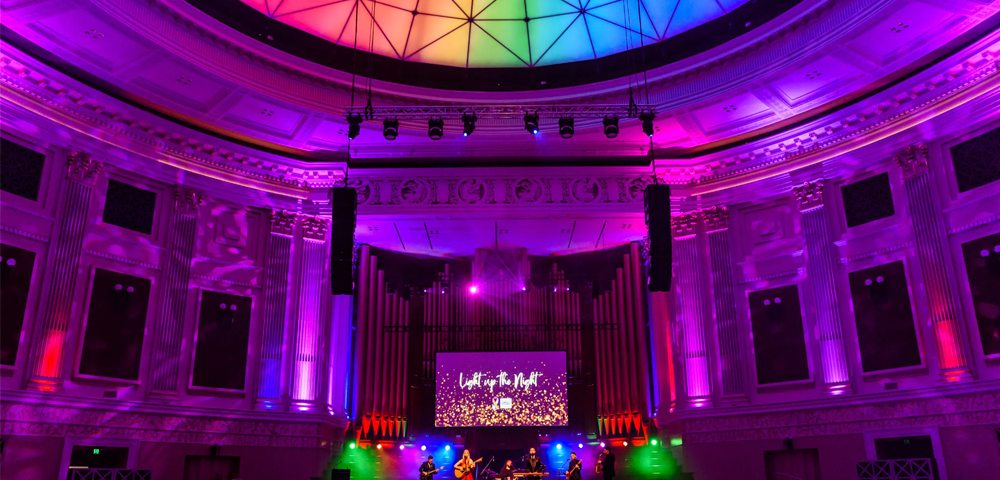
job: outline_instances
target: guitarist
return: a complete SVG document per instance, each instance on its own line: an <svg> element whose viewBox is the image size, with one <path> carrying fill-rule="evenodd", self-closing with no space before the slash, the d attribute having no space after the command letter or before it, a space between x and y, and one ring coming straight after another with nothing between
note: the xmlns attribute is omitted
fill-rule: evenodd
<svg viewBox="0 0 1000 480"><path fill-rule="evenodd" d="M420 480L433 480L433 476L442 468L436 468L433 462L433 455L429 455L426 462L422 463L419 468L420 476Z"/></svg>
<svg viewBox="0 0 1000 480"><path fill-rule="evenodd" d="M460 480L475 480L475 476L474 473L476 464L482 461L482 457L472 462L469 450L468 449L464 449L462 458L454 465L455 473L456 478Z"/></svg>
<svg viewBox="0 0 1000 480"><path fill-rule="evenodd" d="M566 475L568 480L582 480L581 472L582 468L582 461L578 459L576 453L572 451L570 461L567 467L567 471Z"/></svg>

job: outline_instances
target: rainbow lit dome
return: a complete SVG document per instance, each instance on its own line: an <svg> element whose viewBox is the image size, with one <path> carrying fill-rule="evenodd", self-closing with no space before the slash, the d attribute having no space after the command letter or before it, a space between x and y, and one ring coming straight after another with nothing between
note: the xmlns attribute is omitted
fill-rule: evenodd
<svg viewBox="0 0 1000 480"><path fill-rule="evenodd" d="M728 13L749 0L240 0L276 20L340 45L368 50L384 56L409 61L460 67L528 67L595 59L666 39Z"/></svg>

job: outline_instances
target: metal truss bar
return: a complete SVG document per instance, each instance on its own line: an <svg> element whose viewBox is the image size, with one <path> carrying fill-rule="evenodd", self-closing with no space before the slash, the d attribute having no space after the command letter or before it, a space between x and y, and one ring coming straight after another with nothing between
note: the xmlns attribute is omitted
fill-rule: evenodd
<svg viewBox="0 0 1000 480"><path fill-rule="evenodd" d="M553 117L570 116L576 118L602 118L609 115L617 115L621 117L629 117L630 113L628 105L455 105L453 106L383 106L374 108L374 117L379 118L387 117L396 118L428 118L432 117L451 118L461 118L464 113L474 113L479 118L500 118L504 119L517 118L522 118L525 113L537 113L544 117ZM637 105L637 111L654 110L655 105Z"/></svg>

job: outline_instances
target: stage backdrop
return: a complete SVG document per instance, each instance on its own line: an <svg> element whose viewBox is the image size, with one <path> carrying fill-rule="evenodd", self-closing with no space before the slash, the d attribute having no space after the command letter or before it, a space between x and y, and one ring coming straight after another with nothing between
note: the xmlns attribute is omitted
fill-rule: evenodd
<svg viewBox="0 0 1000 480"><path fill-rule="evenodd" d="M548 352L438 352L436 366L435 427L526 426L568 426L566 351Z"/></svg>

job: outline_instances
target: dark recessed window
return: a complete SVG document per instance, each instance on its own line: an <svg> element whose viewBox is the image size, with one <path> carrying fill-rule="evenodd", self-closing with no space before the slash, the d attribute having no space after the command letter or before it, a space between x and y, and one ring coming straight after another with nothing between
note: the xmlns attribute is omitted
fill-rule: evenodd
<svg viewBox="0 0 1000 480"><path fill-rule="evenodd" d="M115 180L109 180L103 219L104 222L138 232L148 234L152 233L153 222L156 200L156 193L129 185Z"/></svg>
<svg viewBox="0 0 1000 480"><path fill-rule="evenodd" d="M959 191L964 192L982 186L1000 179L1000 128L999 128L959 144L950 149Z"/></svg>
<svg viewBox="0 0 1000 480"><path fill-rule="evenodd" d="M905 269L902 260L850 273L849 278L863 372L869 372L921 365L920 349L913 317Z"/></svg>
<svg viewBox="0 0 1000 480"><path fill-rule="evenodd" d="M962 250L967 272L978 328L983 349L985 355L993 355L1000 354L1000 286L1000 232L962 244Z"/></svg>
<svg viewBox="0 0 1000 480"><path fill-rule="evenodd" d="M852 184L842 186L842 194L847 225L849 228L865 224L877 220L895 215L889 183L888 173L884 173Z"/></svg>
<svg viewBox="0 0 1000 480"><path fill-rule="evenodd" d="M750 310L758 384L762 385L808 379L810 375L798 290L796 284L749 293Z"/></svg>
<svg viewBox="0 0 1000 480"><path fill-rule="evenodd" d="M8 140L0 139L0 189L21 197L37 201L44 165L45 155Z"/></svg>

